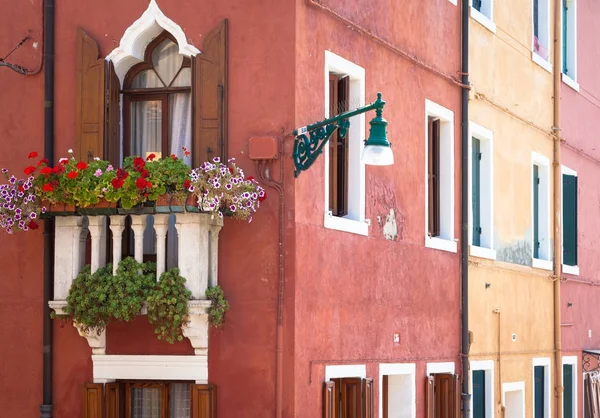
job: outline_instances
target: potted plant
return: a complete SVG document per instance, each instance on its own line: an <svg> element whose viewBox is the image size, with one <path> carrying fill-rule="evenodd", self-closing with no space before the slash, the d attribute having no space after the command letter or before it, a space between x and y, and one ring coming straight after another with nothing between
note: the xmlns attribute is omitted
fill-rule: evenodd
<svg viewBox="0 0 600 418"><path fill-rule="evenodd" d="M38 219L40 214L46 211L46 207L40 207L33 186L35 178L30 175L25 179L18 179L14 176L8 174L8 170L4 168L1 170L8 182L5 184L0 185L0 228L11 235L13 232L35 230L39 228Z"/></svg>
<svg viewBox="0 0 600 418"><path fill-rule="evenodd" d="M150 154L147 158L146 168L150 173L150 175L160 187L159 192L164 185L164 193L157 197L155 205L156 212L162 213L175 212L183 212L186 201L190 195L189 188L191 185L190 177L191 169L184 161L173 154L169 157L162 159L156 159L155 154ZM185 156L189 155L189 152L184 146L183 150ZM153 196L149 196L149 200L154 200Z"/></svg>

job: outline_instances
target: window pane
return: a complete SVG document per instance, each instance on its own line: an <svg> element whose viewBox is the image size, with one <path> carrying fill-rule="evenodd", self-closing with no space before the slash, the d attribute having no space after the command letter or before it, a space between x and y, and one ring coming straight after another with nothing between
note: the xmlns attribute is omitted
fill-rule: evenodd
<svg viewBox="0 0 600 418"><path fill-rule="evenodd" d="M183 146L191 153L191 93L179 93L170 95L170 107L169 111L170 115L169 128L169 132L170 154L175 154L178 158L183 158L186 164L191 165L191 154L186 157L183 150Z"/></svg>
<svg viewBox="0 0 600 418"><path fill-rule="evenodd" d="M174 87L191 87L191 68L187 67L183 68L174 81L171 86Z"/></svg>
<svg viewBox="0 0 600 418"><path fill-rule="evenodd" d="M160 388L131 388L132 407L132 418L161 418L162 400Z"/></svg>
<svg viewBox="0 0 600 418"><path fill-rule="evenodd" d="M164 87L163 83L162 83L153 70L144 70L136 76L131 84L131 88L137 89L144 88L160 88Z"/></svg>
<svg viewBox="0 0 600 418"><path fill-rule="evenodd" d="M170 385L170 418L190 418L190 385L186 383L174 383Z"/></svg>
<svg viewBox="0 0 600 418"><path fill-rule="evenodd" d="M183 60L183 56L179 54L179 50L177 44L168 39L166 39L155 48L152 53L152 61L154 68L158 75L167 86L169 86L173 80L173 79L181 67Z"/></svg>
<svg viewBox="0 0 600 418"><path fill-rule="evenodd" d="M162 103L159 99L155 101L137 101L131 103L131 151L133 155L141 156L144 158L150 153L154 153L158 156L162 155Z"/></svg>

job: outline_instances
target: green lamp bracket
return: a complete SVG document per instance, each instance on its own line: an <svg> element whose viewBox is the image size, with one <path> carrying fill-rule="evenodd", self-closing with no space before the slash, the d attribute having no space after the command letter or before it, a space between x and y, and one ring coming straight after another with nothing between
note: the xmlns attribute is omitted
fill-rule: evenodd
<svg viewBox="0 0 600 418"><path fill-rule="evenodd" d="M294 176L298 177L301 172L309 169L318 157L334 132L338 129L338 137L343 138L347 135L350 125L349 118L373 110L377 110L377 114L381 117L381 113L385 104L381 97L381 93L378 93L376 101L368 105L358 108L354 110L341 113L335 116L313 124L294 130L292 134L296 137L295 139L292 157L293 157L295 167Z"/></svg>

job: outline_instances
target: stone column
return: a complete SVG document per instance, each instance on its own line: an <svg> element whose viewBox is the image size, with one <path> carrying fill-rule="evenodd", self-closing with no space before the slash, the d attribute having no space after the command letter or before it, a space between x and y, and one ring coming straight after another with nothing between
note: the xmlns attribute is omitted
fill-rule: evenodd
<svg viewBox="0 0 600 418"><path fill-rule="evenodd" d="M156 234L156 252L157 262L156 269L157 281L158 281L162 273L166 271L166 241L167 233L169 226L169 214L159 214L154 216L154 227Z"/></svg>
<svg viewBox="0 0 600 418"><path fill-rule="evenodd" d="M205 293L208 283L209 225L210 215L195 213L177 214L175 225L178 233L178 265L181 276L186 279L187 288L191 291L193 299L206 299Z"/></svg>
<svg viewBox="0 0 600 418"><path fill-rule="evenodd" d="M126 215L114 215L110 217L110 228L112 232L113 240L112 244L113 248L113 275L116 275L118 265L121 260L122 252L122 235L125 228Z"/></svg>
<svg viewBox="0 0 600 418"><path fill-rule="evenodd" d="M132 225L132 229L134 233L134 239L135 243L134 254L135 258L138 263L142 263L143 259L144 243L143 244L144 233L147 223L147 215L131 215Z"/></svg>
<svg viewBox="0 0 600 418"><path fill-rule="evenodd" d="M88 226L92 240L91 247L91 274L98 270L98 268L106 266L106 216L100 215L102 216L91 216L88 218L89 226Z"/></svg>

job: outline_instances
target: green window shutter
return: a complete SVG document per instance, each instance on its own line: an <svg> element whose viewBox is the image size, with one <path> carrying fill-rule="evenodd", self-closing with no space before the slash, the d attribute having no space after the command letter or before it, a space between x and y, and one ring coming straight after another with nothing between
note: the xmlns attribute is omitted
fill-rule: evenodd
<svg viewBox="0 0 600 418"><path fill-rule="evenodd" d="M481 12L482 4L482 0L473 0L472 5L477 11Z"/></svg>
<svg viewBox="0 0 600 418"><path fill-rule="evenodd" d="M481 161L480 142L477 138L472 138L472 200L473 222L473 238L472 243L476 246L480 246L482 229L481 228L481 186L480 181L481 175Z"/></svg>
<svg viewBox="0 0 600 418"><path fill-rule="evenodd" d="M539 39L539 0L533 0L533 16L534 36Z"/></svg>
<svg viewBox="0 0 600 418"><path fill-rule="evenodd" d="M472 381L473 389L472 403L473 407L473 418L486 418L486 408L485 410L486 399L485 374L485 370L474 370L473 373L473 383Z"/></svg>
<svg viewBox="0 0 600 418"><path fill-rule="evenodd" d="M577 255L577 196L577 177L563 174L563 264L571 266L576 266L578 262Z"/></svg>
<svg viewBox="0 0 600 418"><path fill-rule="evenodd" d="M573 366L570 364L564 364L563 367L563 384L564 388L563 403L563 418L572 418L573 414Z"/></svg>
<svg viewBox="0 0 600 418"><path fill-rule="evenodd" d="M534 393L535 413L534 418L544 418L545 414L543 413L545 412L544 408L545 404L544 399L545 395L544 390L545 382L544 375L545 373L544 366L534 366Z"/></svg>
<svg viewBox="0 0 600 418"><path fill-rule="evenodd" d="M540 245L539 240L539 181L540 183L539 174L539 168L536 164L533 167L533 217L533 258L539 258L539 249Z"/></svg>
<svg viewBox="0 0 600 418"><path fill-rule="evenodd" d="M567 64L568 50L568 8L566 0L562 0L563 4L562 25L562 33L563 37L562 48L563 73L568 75L568 62Z"/></svg>

